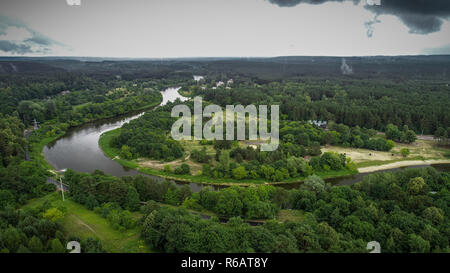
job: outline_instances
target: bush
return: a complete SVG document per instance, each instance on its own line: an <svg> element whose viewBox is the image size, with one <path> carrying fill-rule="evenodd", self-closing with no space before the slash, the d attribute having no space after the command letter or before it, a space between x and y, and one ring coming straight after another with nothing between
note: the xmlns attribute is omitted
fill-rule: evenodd
<svg viewBox="0 0 450 273"><path fill-rule="evenodd" d="M164 172L167 173L172 173L172 169L170 165L168 164L164 166Z"/></svg>
<svg viewBox="0 0 450 273"><path fill-rule="evenodd" d="M402 148L400 151L400 152L403 157L407 157L410 153L410 150L407 148Z"/></svg>
<svg viewBox="0 0 450 273"><path fill-rule="evenodd" d="M188 164L184 163L179 166L180 167L175 168L174 173L177 174L190 174L190 168Z"/></svg>

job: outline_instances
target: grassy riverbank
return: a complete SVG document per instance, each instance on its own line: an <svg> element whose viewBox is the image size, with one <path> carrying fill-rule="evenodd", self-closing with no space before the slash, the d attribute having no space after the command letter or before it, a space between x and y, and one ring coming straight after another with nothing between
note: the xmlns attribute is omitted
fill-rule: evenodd
<svg viewBox="0 0 450 273"><path fill-rule="evenodd" d="M53 169L52 165L46 161L43 152L44 147L50 143L57 140L65 134L65 132L50 137L40 138L40 140L36 142L32 142L28 144L30 149L29 151L30 161L36 162L38 165L47 170L49 170Z"/></svg>

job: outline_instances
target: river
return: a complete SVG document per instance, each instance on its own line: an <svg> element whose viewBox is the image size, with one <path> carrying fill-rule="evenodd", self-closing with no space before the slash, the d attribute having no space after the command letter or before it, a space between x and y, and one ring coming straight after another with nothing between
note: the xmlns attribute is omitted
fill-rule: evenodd
<svg viewBox="0 0 450 273"><path fill-rule="evenodd" d="M119 177L124 176L134 176L140 174L138 171L121 166L120 164L104 155L98 144L98 141L102 133L121 127L124 124L143 115L146 111L138 111L124 116L108 119L104 119L82 125L69 130L66 135L51 143L44 147L43 152L46 160L57 170L69 168L81 172L92 172L96 170L100 170L108 174ZM326 180L334 185L349 185L361 181L362 178L371 173L360 173L355 175L346 177L331 178ZM163 97L161 105L165 105L169 101L174 101L178 98L183 101L190 99L180 95L178 91L181 87L171 87L161 92ZM188 184L194 192L198 191L204 186L196 183L176 182L178 184ZM442 170L450 170L450 164L436 164L432 167ZM416 168L428 166L429 165L422 165L420 166L412 166L387 170L383 171L397 171L406 168ZM300 183L285 184L280 186L287 188L294 188L299 187ZM159 177L151 176L159 181L163 179ZM218 185L213 188L220 188Z"/></svg>
<svg viewBox="0 0 450 273"><path fill-rule="evenodd" d="M88 123L70 130L62 137L44 147L43 151L45 159L57 170L69 168L81 172L92 172L96 170L100 170L108 174L115 176L134 176L140 174L138 171L124 167L115 161L107 157L100 148L98 144L98 140L103 133L120 127L124 124L143 115L146 111L138 111L119 117L99 120L94 122ZM179 87L174 88L172 87L161 92L163 99L160 105L161 106L174 101L178 98L183 101L189 100L178 93ZM197 186L193 185L194 190Z"/></svg>

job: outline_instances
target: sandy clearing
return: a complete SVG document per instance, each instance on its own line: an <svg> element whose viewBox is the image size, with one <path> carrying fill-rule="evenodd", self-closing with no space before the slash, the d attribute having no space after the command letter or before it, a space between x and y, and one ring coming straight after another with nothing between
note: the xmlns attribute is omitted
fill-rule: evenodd
<svg viewBox="0 0 450 273"><path fill-rule="evenodd" d="M388 152L382 151L377 151L360 148L345 147L335 146L325 146L321 147L322 152L326 152L331 151L339 153L345 153L347 157L349 157L356 163L360 163L368 161L382 161L403 160L404 158L400 153L401 148L408 148L410 151L410 155L407 157L416 157L420 156L424 158L432 158L436 159L440 158L444 159L442 151L435 149L435 141L425 140L418 140L415 142L410 144L396 143L396 146L392 150Z"/></svg>
<svg viewBox="0 0 450 273"><path fill-rule="evenodd" d="M191 172L192 173L194 173L200 170L202 170L202 164L195 162L192 160L190 160L190 154L191 156L190 152L183 161L183 159L179 159L169 162L164 162L156 160L151 160L144 158L142 158L138 159L137 163L138 163L140 167L149 168L160 170L163 170L165 165L170 165L172 169L173 169L179 166L184 163L188 164L190 166Z"/></svg>
<svg viewBox="0 0 450 273"><path fill-rule="evenodd" d="M360 168L358 168L359 173L365 173L377 171L381 170L385 170L409 166L425 165L436 164L445 164L450 163L450 160L446 160L444 159L442 160L408 160L391 163L377 166L372 166Z"/></svg>
<svg viewBox="0 0 450 273"><path fill-rule="evenodd" d="M322 152L331 152L329 151L340 153L345 153L347 157L350 157L353 161L357 163L367 161L385 161L390 160L399 159L402 157L391 152L377 151L365 149L354 148L346 147L330 146L321 147Z"/></svg>

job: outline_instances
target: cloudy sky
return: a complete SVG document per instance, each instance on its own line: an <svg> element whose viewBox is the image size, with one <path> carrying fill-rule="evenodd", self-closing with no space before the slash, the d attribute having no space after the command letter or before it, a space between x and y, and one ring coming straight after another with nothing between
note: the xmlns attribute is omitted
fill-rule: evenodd
<svg viewBox="0 0 450 273"><path fill-rule="evenodd" d="M0 0L0 56L84 56L113 57L179 57L321 55L336 56L428 54L450 54L450 0L380 0L380 6L377 0ZM79 1L82 5L68 5L75 3Z"/></svg>

